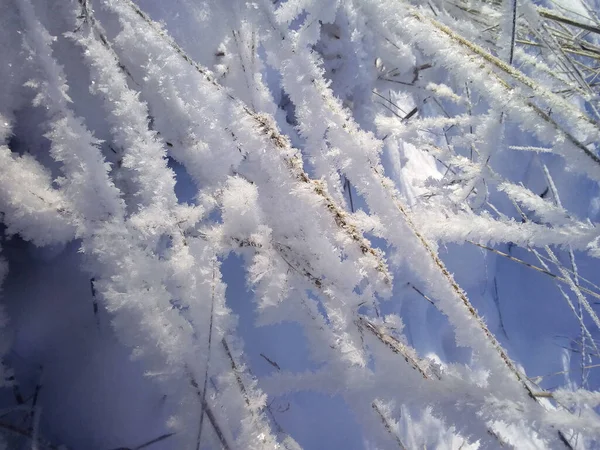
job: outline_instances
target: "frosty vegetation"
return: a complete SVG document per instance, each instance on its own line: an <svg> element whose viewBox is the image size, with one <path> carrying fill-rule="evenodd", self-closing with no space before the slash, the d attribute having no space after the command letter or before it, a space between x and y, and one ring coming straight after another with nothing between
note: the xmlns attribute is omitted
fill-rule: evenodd
<svg viewBox="0 0 600 450"><path fill-rule="evenodd" d="M138 449L578 449L600 448L600 263L600 4L595 0L286 0L1 0L0 7L0 280L2 284L0 319L0 449Z"/></svg>

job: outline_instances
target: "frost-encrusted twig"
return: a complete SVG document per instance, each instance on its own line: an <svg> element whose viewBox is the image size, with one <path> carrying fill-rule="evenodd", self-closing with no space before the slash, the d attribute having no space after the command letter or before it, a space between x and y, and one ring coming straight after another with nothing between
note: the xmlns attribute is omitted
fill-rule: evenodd
<svg viewBox="0 0 600 450"><path fill-rule="evenodd" d="M365 243L360 246L361 253L368 255L374 253L366 246L367 242L358 237L358 232L354 227L347 224L347 215L338 208L331 200L326 200L326 208L334 214L336 224L347 232L350 231L355 238L351 239L354 241L358 238ZM270 136L275 136L277 132L266 118L264 116L259 118L262 132L267 131ZM313 183L304 172L300 168L296 177L305 183L311 184ZM314 190L320 195L326 198L324 190L319 183L314 182L315 186ZM287 152L285 145L288 145L285 140L280 139L276 139L277 145L284 145L279 149ZM252 179L252 175L246 172L245 176ZM298 250L295 249L291 252L298 251ZM196 172L192 171L192 175ZM297 260L297 256L293 257Z"/></svg>
<svg viewBox="0 0 600 450"><path fill-rule="evenodd" d="M315 79L307 84L302 94L311 96L311 101L301 101L301 97L295 101L300 105L314 105L310 114L315 115L314 107L318 107L321 114L338 124L337 128L329 133L328 137L334 145L345 149L347 153L344 168L348 177L365 197L373 213L378 214L385 222L394 224L397 229L386 231L386 238L399 249L411 244L411 251L427 259L419 266L422 276L426 273L440 281L436 287L441 291L436 297L442 299L441 309L455 324L458 333L462 333L459 323L472 323L486 336L479 347L472 339L468 339L469 345L476 347L492 361L498 356L531 398L531 390L519 373L511 360L471 304L466 295L454 280L430 243L416 226L409 212L392 186L391 181L384 176L377 155L379 143L371 136L359 130L356 124L340 106L339 101L332 96L324 81ZM300 57L290 51L284 41L284 49L288 51L283 57L289 66ZM463 322L469 316L476 320ZM363 173L365 167L369 168L368 174ZM312 60L303 63L314 65Z"/></svg>
<svg viewBox="0 0 600 450"><path fill-rule="evenodd" d="M251 379L249 384L244 381L244 370L236 360L231 346L225 337L220 341L227 358L231 365L231 370L236 380L237 384L253 422L255 422L259 428L264 428L268 422L265 412L266 408L266 397L256 390L255 384L255 380ZM265 448L269 448L274 445L278 445L277 441L272 437L264 433L257 436L257 439L261 441ZM282 443L287 449L286 441L293 441L286 433Z"/></svg>
<svg viewBox="0 0 600 450"><path fill-rule="evenodd" d="M512 0L512 15L511 32L510 47L509 64L511 65L513 64L514 54L515 42L517 31L517 13L518 5L517 0Z"/></svg>
<svg viewBox="0 0 600 450"><path fill-rule="evenodd" d="M564 23L573 26L593 33L600 34L600 27L565 17L559 14L555 11L542 7L538 7L537 10L541 17Z"/></svg>
<svg viewBox="0 0 600 450"><path fill-rule="evenodd" d="M329 343L329 348L325 347L322 351L330 356L326 360L333 371L341 363L344 368L350 361L343 354L357 351L343 335L331 333L330 326L326 325L318 313L311 312L310 308L311 304L306 301L302 302L309 312L311 320L306 332L311 340L315 340L315 345L323 345L323 340ZM429 364L419 360L414 349L387 333L380 327L376 325L369 319L360 315L356 322L359 331L367 329L390 349L394 352L400 354L411 367L419 372L424 379L439 379L435 372L429 374L426 368ZM298 277L305 278L309 285L312 285L315 291L320 293L325 303L331 295L332 286L328 285L310 272L309 267L296 266L298 260L290 259L294 256L286 255L285 249L281 248L280 256ZM248 239L234 239L235 244L247 252L260 254L268 250L267 246ZM365 370L354 365L347 369ZM332 314L339 314L339 312L328 310Z"/></svg>
<svg viewBox="0 0 600 450"><path fill-rule="evenodd" d="M434 370L429 370L429 363L418 358L414 349L409 346L387 332L380 326L374 324L372 320L364 316L359 316L357 323L359 330L366 329L371 333L388 348L399 355L408 363L410 367L418 372L423 379L428 380L441 380L441 374ZM325 290L324 295L326 299L328 288L309 272L290 265L293 271L301 277L306 277L310 284L314 285L317 291ZM236 245L253 252L261 252L265 251L264 246L252 241L244 240L236 240ZM311 315L315 328L315 334L328 334L324 331L328 328L326 325L317 326L320 318L316 315ZM347 351L336 342L329 345L333 351L330 358L340 359L339 351ZM462 388L467 390L472 389L463 383L449 375L444 382L450 381L455 384L458 383ZM375 357L375 365L380 360ZM332 359L329 359L329 363L333 365ZM316 337L311 332L311 337Z"/></svg>
<svg viewBox="0 0 600 450"><path fill-rule="evenodd" d="M20 80L20 74L13 73L5 74L4 70L24 64L10 53L3 63L0 75L4 81L0 104L0 214L9 234L19 233L24 239L33 241L37 245L57 244L67 242L73 238L76 231L70 216L71 206L63 194L53 187L49 172L30 154L19 155L11 151L10 142L14 120L12 108L16 108L16 100L13 96L18 90L17 84ZM2 39L6 46L21 47L21 42L12 42L17 33L10 34L11 28L2 24ZM16 11L11 11L2 18L18 22L20 18L14 16ZM10 33L5 38L4 33ZM31 79L27 85L32 85Z"/></svg>
<svg viewBox="0 0 600 450"><path fill-rule="evenodd" d="M13 154L8 146L0 144L0 182L2 187L0 191L0 210L3 214L3 222L8 228L8 233L14 234L18 233L24 238L32 241L39 245L44 245L68 242L74 236L75 231L68 213L69 205L62 194L52 187L48 171L29 155L17 156ZM0 121L7 120L0 115Z"/></svg>
<svg viewBox="0 0 600 450"><path fill-rule="evenodd" d="M294 88L290 92L290 96L296 105L302 105L305 109L305 113L299 112L299 117L305 117L310 125L305 128L312 131L315 126L324 128L308 119L316 116L315 111L319 111L319 116L325 117L337 126L326 131L326 137L333 146L344 149L346 154L332 154L331 162L334 166L343 168L346 176L350 179L365 198L372 212L380 216L382 222L395 224L398 230L388 230L382 235L395 246L404 250L410 245L410 253L422 255L418 264L420 275L435 278L436 298L441 299L441 309L455 325L458 337L463 335L467 344L478 350L494 368L491 375L501 377L505 372L500 368L503 364L519 383L529 397L535 399L527 383L471 304L465 294L456 283L430 243L415 225L410 214L393 188L390 180L384 177L378 162L378 143L365 133L359 130L346 111L340 107L340 102L332 96L313 59L292 49L287 35L283 42L274 38L272 50L276 64L287 68L290 78L294 72L293 67L306 67L310 65L312 76L310 80L303 79L303 89ZM476 327L483 333L486 339L474 341L463 334L467 323ZM272 21L265 25L265 32L273 28ZM396 208L395 213L389 208L390 204ZM370 172L365 173L364 167L369 167ZM407 239L411 235L417 240ZM475 320L464 320L469 316ZM498 365L498 359L503 362Z"/></svg>
<svg viewBox="0 0 600 450"><path fill-rule="evenodd" d="M398 208L402 211L405 216L410 227L427 251L434 262L448 282L455 294L467 309L470 314L476 321L478 325L491 345L497 352L510 371L521 384L530 397L534 398L531 389L505 351L498 342L494 335L490 332L483 320L472 306L466 295L454 280L451 274L449 273L444 264L428 242L415 227L402 205L398 204Z"/></svg>
<svg viewBox="0 0 600 450"><path fill-rule="evenodd" d="M470 212L460 211L449 211L449 214L444 214L445 222L435 221L435 218L440 216L435 212L420 205L412 209L415 223L425 236L436 239L442 242L462 242L470 240L480 243L506 243L510 242L524 247L531 246L540 247L545 245L570 246L575 250L593 252L590 246L598 234L598 229L594 225L581 222L562 226L549 227L545 225L532 222L518 222L513 219L502 218L498 220L494 219L488 214L477 215Z"/></svg>
<svg viewBox="0 0 600 450"><path fill-rule="evenodd" d="M555 281L559 281L558 278L562 278L560 281L568 285L572 289L574 289L579 301L580 311L577 311L568 293L557 283L558 288L562 296L580 324L582 332L582 339L587 336L598 354L600 354L596 343L593 337L585 323L582 311L583 303L587 301L580 292L585 291L589 294L594 292L573 283L569 273L578 277L576 273L564 267L558 260L549 246L545 244L544 248L549 257L544 257L540 252L532 248L530 249L536 257L546 272L552 273L546 261L552 263L558 267L563 277L555 277ZM516 203L513 203L516 209L526 222L529 220L528 217ZM598 317L593 310L591 314L595 320L597 326ZM581 280L587 281L592 287L598 287L584 278Z"/></svg>
<svg viewBox="0 0 600 450"><path fill-rule="evenodd" d="M578 302L579 310L576 316L580 322L581 337L582 341L581 346L581 375L582 385L586 386L586 375L585 368L587 355L586 348L586 335L591 338L591 337L583 319L583 312L584 306L580 295L578 295ZM548 167L544 164L542 164L542 168L556 207L562 210L563 207L558 190ZM571 266L573 270L569 270L561 264L562 268L562 272L567 272L575 276L571 283L576 286L582 291L590 289L580 287L580 278L574 252L570 245L568 250ZM591 341L597 352L598 352L595 341L592 338ZM581 280L588 282L585 278ZM551 256L549 252L546 252Z"/></svg>
<svg viewBox="0 0 600 450"><path fill-rule="evenodd" d="M97 87L105 93L104 102L114 138L124 150L123 167L131 171L133 194L141 203L127 215L107 172L107 167L93 143L90 133L74 118L61 95L52 92L66 92L66 86L49 50L42 26L35 20L31 6L24 0L22 12L30 27L33 45L44 58L39 59L43 76L48 77L50 90L41 90L39 97L62 125L52 128L55 122L50 122L53 157L62 160L66 186L83 179L87 184L83 188L64 191L77 203L90 197L105 200L88 206L97 208L89 212L77 210L78 232L83 240L84 249L92 256L91 269L98 274L96 287L115 316L114 321L121 337L140 351L148 352L164 374L178 380L181 376L177 369L187 367L196 372L196 365L190 356L199 351L188 318L172 307L171 301L174 291L190 305L190 311L196 314L191 320L200 320L202 307L197 301L198 289L194 283L201 283L201 278L187 271L190 261L211 257L211 248L184 237L183 230L199 218L192 208L178 206L174 193L173 173L166 166L165 151L157 138L148 128L148 116L144 106L128 88L126 79L105 41L96 37L90 26L91 20L84 21L73 36L86 50L85 57ZM162 233L172 234L173 243L169 257L163 262L148 249L157 244ZM143 332L128 329L126 324L132 320L141 325ZM216 430L214 415L207 411L209 418ZM262 426L261 435L269 436L268 429ZM69 143L71 152L63 152L65 143ZM108 212L97 206L112 205ZM127 267L136 267L135 273L129 272ZM225 316L219 304L219 317ZM180 287L169 283L181 281ZM91 14L91 10L85 9L83 14ZM91 174L82 177L88 169Z"/></svg>
<svg viewBox="0 0 600 450"><path fill-rule="evenodd" d="M210 361L212 346L213 327L214 321L215 297L215 262L213 261L212 275L213 281L211 288L211 300L210 315L208 331L208 337L206 357L206 367L204 373L204 377L201 400L201 409L196 449L199 450L202 440L203 420L204 422L206 400L208 379L209 377Z"/></svg>
<svg viewBox="0 0 600 450"><path fill-rule="evenodd" d="M142 11L134 4L128 0L123 1L147 24L152 32L164 39L166 43L201 75L219 94L224 96L234 109L247 116L255 123L254 129L266 138L268 144L280 155L285 166L295 180L305 185L308 189L319 197L331 215L336 225L342 229L359 248L362 253L376 261L375 267L386 284L390 284L391 278L380 253L372 248L368 240L363 237L356 225L352 221L350 217L329 195L320 182L311 179L302 168L302 161L290 144L288 139L278 131L273 121L267 116L263 114L257 114L244 105L231 94L220 86L207 70L192 60L179 45L178 45ZM126 14L125 8L119 8L120 14Z"/></svg>
<svg viewBox="0 0 600 450"><path fill-rule="evenodd" d="M548 140L541 132L542 128L549 131L562 145L555 145L555 151L561 154L578 170L594 179L598 178L600 171L600 158L571 132L562 128L544 109L524 97L519 93L497 73L498 70L509 76L511 80L531 90L536 99L544 102L567 123L574 129L584 131L590 138L599 136L598 127L575 107L524 74L455 32L445 25L411 7L406 10L394 7L386 11L387 15L392 14L405 18L404 22L412 31L396 29L397 33L408 37L427 52L431 53L436 48L436 58L452 67L456 64L457 59L452 60L455 54L467 54L476 56L470 59L469 66L485 75L471 80L488 99L493 104L502 105L500 109L505 109L517 117L524 118L523 122L542 139ZM453 75L460 77L460 73L464 73L464 65L468 58L460 59L463 66L460 72L454 69L449 70ZM580 149L585 159L570 151L570 146ZM534 126L531 111L538 119L539 126ZM508 96L518 101L518 105L506 101ZM529 117L525 120L524 111L529 110ZM571 144L565 148L563 142ZM486 70L481 72L482 63ZM583 161L591 161L595 164L589 164ZM439 51L442 47L448 50Z"/></svg>
<svg viewBox="0 0 600 450"><path fill-rule="evenodd" d="M411 367L418 372L425 379L430 379L431 377L427 368L422 361L420 361L413 350L396 338L388 333L384 332L381 328L363 316L358 317L358 326L366 328L368 330L395 353L400 354Z"/></svg>
<svg viewBox="0 0 600 450"><path fill-rule="evenodd" d="M558 281L566 284L570 284L567 279L545 269L534 265L501 251L478 243L473 241L466 241L481 248L518 263L551 277ZM599 299L600 299L600 293L593 291L582 286L579 286L579 290ZM565 271L570 272L566 268Z"/></svg>
<svg viewBox="0 0 600 450"><path fill-rule="evenodd" d="M380 418L387 432L392 435L401 450L406 450L407 448L397 434L393 429L393 427L390 422L390 418L386 416L382 410L381 406L377 400L372 403L372 407L377 414Z"/></svg>
<svg viewBox="0 0 600 450"><path fill-rule="evenodd" d="M210 405L206 402L203 390L201 390L198 384L192 376L190 379L191 386L196 390L196 393L201 402L202 414L206 414L215 432L224 450L230 450L231 448L225 435L214 414Z"/></svg>
<svg viewBox="0 0 600 450"><path fill-rule="evenodd" d="M556 266L569 286L592 319L595 325L600 329L600 319L597 314L593 309L588 301L582 293L581 287L576 284L571 277L571 276L565 269L549 246L546 246L545 249L548 255L552 261Z"/></svg>
<svg viewBox="0 0 600 450"><path fill-rule="evenodd" d="M251 401L244 383L243 382L241 376L241 371L232 354L229 346L226 339L224 337L221 342L221 343L226 354L230 362L232 370L234 374L239 388L246 404L254 413L253 409L254 407L251 403Z"/></svg>

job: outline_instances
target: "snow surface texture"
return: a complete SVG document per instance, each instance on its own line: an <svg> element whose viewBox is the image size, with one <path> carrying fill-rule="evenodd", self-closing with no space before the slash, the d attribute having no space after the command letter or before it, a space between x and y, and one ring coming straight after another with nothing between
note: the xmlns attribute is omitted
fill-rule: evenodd
<svg viewBox="0 0 600 450"><path fill-rule="evenodd" d="M0 356L0 448L15 449L460 449L600 449L600 289L597 285L600 251L600 112L600 3L589 0L534 3L529 0L325 0L171 0L4 0L0 2Z"/></svg>

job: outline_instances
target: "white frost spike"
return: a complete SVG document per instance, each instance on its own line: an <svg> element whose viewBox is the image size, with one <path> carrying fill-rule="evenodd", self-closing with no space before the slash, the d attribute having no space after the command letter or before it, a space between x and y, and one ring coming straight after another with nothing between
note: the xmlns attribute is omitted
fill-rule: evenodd
<svg viewBox="0 0 600 450"><path fill-rule="evenodd" d="M11 153L10 149L5 145L0 145L0 183L2 187L0 191L0 209L4 214L4 222L8 227L7 231L14 234L19 233L26 239L31 240L38 245L47 245L66 242L72 239L75 231L70 222L64 214L69 208L69 204L60 193L53 188L51 178L47 170L42 166L30 155L17 156Z"/></svg>

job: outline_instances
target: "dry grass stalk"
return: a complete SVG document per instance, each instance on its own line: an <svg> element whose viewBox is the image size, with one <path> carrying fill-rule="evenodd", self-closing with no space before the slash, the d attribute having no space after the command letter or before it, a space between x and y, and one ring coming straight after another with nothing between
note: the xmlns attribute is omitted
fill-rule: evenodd
<svg viewBox="0 0 600 450"><path fill-rule="evenodd" d="M542 7L538 7L537 10L541 17L566 24L572 26L588 31L593 33L600 34L600 27L574 20L560 15L551 10Z"/></svg>
<svg viewBox="0 0 600 450"><path fill-rule="evenodd" d="M411 347L403 343L396 338L388 334L380 327L374 324L367 318L363 316L358 316L357 325L361 328L365 328L371 332L375 337L389 348L395 353L401 355L407 363L425 379L431 379L431 376L427 372L425 363L415 358L411 353L416 353Z"/></svg>
<svg viewBox="0 0 600 450"><path fill-rule="evenodd" d="M376 400L372 403L372 407L377 414L380 418L386 430L394 439L398 445L402 450L407 450L407 447L403 443L399 436L393 431L391 426L389 422L382 412L378 405Z"/></svg>
<svg viewBox="0 0 600 450"><path fill-rule="evenodd" d="M203 397L203 393L194 377L189 374L190 383L195 390L197 395L201 402L202 409L208 418L224 450L232 450L228 443L223 432L218 423L210 405L206 401Z"/></svg>
<svg viewBox="0 0 600 450"><path fill-rule="evenodd" d="M568 280L560 276L542 268L526 262L520 259L498 250L475 242L467 240L466 242L470 243L476 246L523 265L553 278L556 280L566 284L570 284ZM584 287L578 286L581 291L599 299L600 299L600 294L599 294Z"/></svg>

